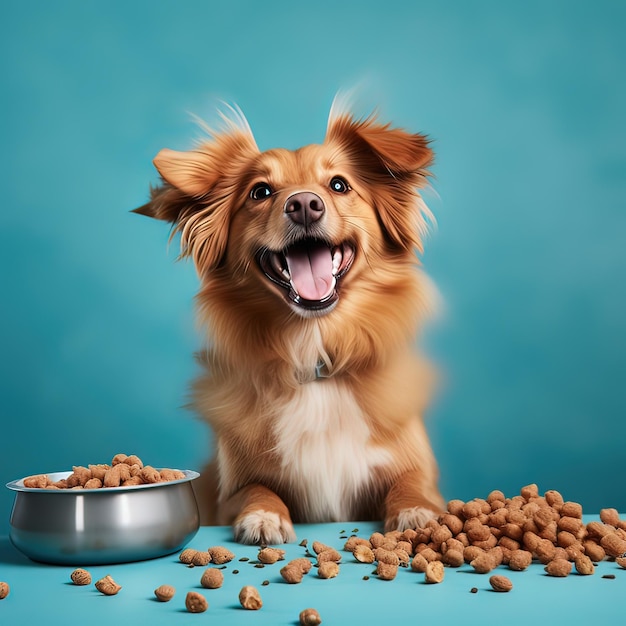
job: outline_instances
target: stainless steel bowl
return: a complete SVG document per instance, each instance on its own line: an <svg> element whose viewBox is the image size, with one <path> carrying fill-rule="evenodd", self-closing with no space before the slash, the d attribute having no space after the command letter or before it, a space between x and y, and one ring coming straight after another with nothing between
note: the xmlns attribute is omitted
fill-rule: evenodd
<svg viewBox="0 0 626 626"><path fill-rule="evenodd" d="M16 548L33 560L47 563L79 565L121 563L155 558L178 551L193 538L199 527L199 513L191 482L200 475L196 471L185 470L185 478L175 481L128 487L104 488L89 490L50 490L24 487L23 479L10 482L5 486L16 492L10 522L10 540ZM53 482L68 477L71 471L47 474Z"/></svg>

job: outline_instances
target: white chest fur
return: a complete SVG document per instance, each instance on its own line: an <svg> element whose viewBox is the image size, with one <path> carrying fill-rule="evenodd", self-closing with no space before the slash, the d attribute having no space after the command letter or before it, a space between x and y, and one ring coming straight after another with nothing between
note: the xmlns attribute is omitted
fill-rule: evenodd
<svg viewBox="0 0 626 626"><path fill-rule="evenodd" d="M332 379L302 384L293 400L285 407L276 424L276 451L282 460L282 470L286 479L296 490L295 496L302 501L309 522L349 519L358 490L369 481L373 468L386 464L391 460L388 452L370 443L370 431L364 415L350 390L344 385Z"/></svg>

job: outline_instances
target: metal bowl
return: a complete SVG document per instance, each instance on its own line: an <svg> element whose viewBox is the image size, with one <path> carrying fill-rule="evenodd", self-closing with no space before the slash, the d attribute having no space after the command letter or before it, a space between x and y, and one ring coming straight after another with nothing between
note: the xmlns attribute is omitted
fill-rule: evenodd
<svg viewBox="0 0 626 626"><path fill-rule="evenodd" d="M192 539L199 527L199 513L191 482L200 475L196 471L184 470L185 478L168 482L125 487L74 490L70 489L50 490L24 487L23 479L10 482L5 486L16 492L10 522L10 540L16 548L33 560L47 563L80 565L121 563L155 558L176 552ZM69 476L71 472L48 473L50 480L56 481Z"/></svg>

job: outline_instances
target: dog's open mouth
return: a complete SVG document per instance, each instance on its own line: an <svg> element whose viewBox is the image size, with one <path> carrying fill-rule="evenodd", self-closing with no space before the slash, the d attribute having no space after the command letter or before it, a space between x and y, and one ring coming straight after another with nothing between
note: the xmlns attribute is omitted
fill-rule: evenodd
<svg viewBox="0 0 626 626"><path fill-rule="evenodd" d="M265 249L261 250L257 256L259 266L267 278L284 289L289 300L300 307L313 311L320 311L329 307L338 300L338 283L349 270L355 257L355 247L347 241L335 246L319 239L303 239L278 252Z"/></svg>

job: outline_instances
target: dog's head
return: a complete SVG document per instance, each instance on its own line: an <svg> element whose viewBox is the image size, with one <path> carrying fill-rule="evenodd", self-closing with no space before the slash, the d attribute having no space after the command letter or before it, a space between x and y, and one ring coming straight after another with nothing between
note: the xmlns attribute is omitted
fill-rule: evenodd
<svg viewBox="0 0 626 626"><path fill-rule="evenodd" d="M425 185L432 156L426 137L379 123L375 117L358 120L345 113L331 114L324 143L291 151L279 148L260 152L246 121L240 114L225 129L189 152L162 150L153 161L164 182L152 191L151 201L136 212L172 222L181 236L182 254L192 256L201 280L207 280L219 274L256 297L285 302L302 317L320 316L332 311L355 275L389 258L413 257L416 248L421 249L427 211L416 189Z"/></svg>

